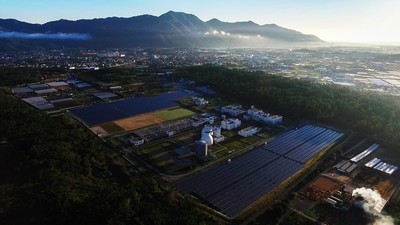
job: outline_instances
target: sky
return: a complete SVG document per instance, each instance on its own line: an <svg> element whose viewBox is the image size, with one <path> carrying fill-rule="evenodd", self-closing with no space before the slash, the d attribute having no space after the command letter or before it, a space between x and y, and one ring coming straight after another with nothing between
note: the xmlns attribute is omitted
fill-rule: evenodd
<svg viewBox="0 0 400 225"><path fill-rule="evenodd" d="M400 0L0 0L0 19L12 18L31 23L43 23L55 20L64 19L74 20L81 19L102 18L115 16L120 17L129 17L146 14L158 16L170 10L193 14L205 21L215 18L225 22L252 21L261 25L274 23L281 26L299 31L306 34L314 34L326 41L335 42L391 43L400 43Z"/></svg>

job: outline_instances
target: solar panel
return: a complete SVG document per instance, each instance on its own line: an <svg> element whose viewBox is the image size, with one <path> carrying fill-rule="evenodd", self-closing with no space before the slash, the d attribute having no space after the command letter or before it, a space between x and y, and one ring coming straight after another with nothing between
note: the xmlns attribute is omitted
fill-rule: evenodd
<svg viewBox="0 0 400 225"><path fill-rule="evenodd" d="M185 180L176 186L182 193L193 193L210 203L217 209L229 216L234 216L247 207L252 203L273 189L285 180L303 167L303 165L270 152L266 151L261 147L240 157L235 159L230 163L221 164L203 173Z"/></svg>
<svg viewBox="0 0 400 225"><path fill-rule="evenodd" d="M229 163L220 164L202 173L182 181L176 185L177 189L185 194L193 194L208 202L216 209L229 216L233 217L279 185L304 167L304 163L313 156L338 140L343 134L333 130L311 125L307 125L303 127L280 135L263 146L234 159Z"/></svg>

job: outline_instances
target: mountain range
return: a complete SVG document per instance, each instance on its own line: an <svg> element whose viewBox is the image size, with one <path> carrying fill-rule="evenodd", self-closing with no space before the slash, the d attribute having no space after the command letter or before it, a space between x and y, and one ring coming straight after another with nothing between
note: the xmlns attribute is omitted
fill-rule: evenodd
<svg viewBox="0 0 400 225"><path fill-rule="evenodd" d="M144 15L127 18L111 17L107 18L71 21L67 20L54 21L43 24L32 24L12 19L0 19L0 50L13 50L30 49L34 47L62 47L113 48L146 47L261 47L318 45L324 42L314 35L308 35L273 24L259 25L251 21L230 23L214 19L204 22L194 15L181 12L170 11L160 16Z"/></svg>

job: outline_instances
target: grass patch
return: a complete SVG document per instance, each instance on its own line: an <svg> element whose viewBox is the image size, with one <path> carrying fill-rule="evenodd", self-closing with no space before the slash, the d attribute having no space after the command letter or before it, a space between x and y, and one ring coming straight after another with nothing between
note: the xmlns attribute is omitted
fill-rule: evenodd
<svg viewBox="0 0 400 225"><path fill-rule="evenodd" d="M239 150L244 148L248 146L248 145L244 143L239 140L234 140L236 141L232 141L228 143L224 143L222 142L223 145L229 150Z"/></svg>
<svg viewBox="0 0 400 225"><path fill-rule="evenodd" d="M255 135L255 136L248 137L246 138L242 138L241 141L242 142L248 145L250 145L258 142L262 140L263 139L259 137Z"/></svg>
<svg viewBox="0 0 400 225"><path fill-rule="evenodd" d="M173 107L175 108L170 108L157 111L153 112L154 115L163 119L167 121L175 120L178 119L189 116L194 115L195 113L189 110L178 107Z"/></svg>

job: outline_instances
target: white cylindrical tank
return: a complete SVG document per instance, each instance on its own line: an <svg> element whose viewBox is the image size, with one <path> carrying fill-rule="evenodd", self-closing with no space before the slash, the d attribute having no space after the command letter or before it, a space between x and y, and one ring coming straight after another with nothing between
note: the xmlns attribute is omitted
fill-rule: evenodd
<svg viewBox="0 0 400 225"><path fill-rule="evenodd" d="M207 144L208 145L212 145L213 143L213 136L212 138L213 132L212 127L208 125L207 125L202 129L202 133L201 140L205 141Z"/></svg>
<svg viewBox="0 0 400 225"><path fill-rule="evenodd" d="M203 135L202 134L201 140L207 143L207 145L212 145L213 143L212 131L211 133L207 133Z"/></svg>
<svg viewBox="0 0 400 225"><path fill-rule="evenodd" d="M195 153L197 157L202 158L206 157L208 153L208 149L207 144L205 141L201 140L197 141L196 142L196 148Z"/></svg>
<svg viewBox="0 0 400 225"><path fill-rule="evenodd" d="M213 131L212 127L209 125L205 125L203 129L202 130L201 135L203 136L205 134L209 133Z"/></svg>

